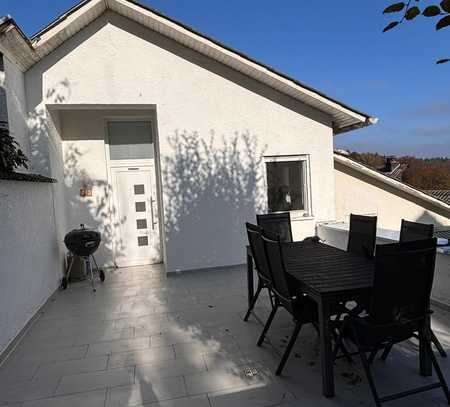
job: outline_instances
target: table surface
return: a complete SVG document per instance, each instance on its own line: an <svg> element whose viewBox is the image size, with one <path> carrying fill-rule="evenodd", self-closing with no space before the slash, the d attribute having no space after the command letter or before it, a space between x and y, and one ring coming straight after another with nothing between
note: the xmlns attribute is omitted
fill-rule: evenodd
<svg viewBox="0 0 450 407"><path fill-rule="evenodd" d="M370 289L373 285L374 265L374 261L321 243L303 242L283 243L283 253L287 272L307 286L319 294L351 290Z"/></svg>

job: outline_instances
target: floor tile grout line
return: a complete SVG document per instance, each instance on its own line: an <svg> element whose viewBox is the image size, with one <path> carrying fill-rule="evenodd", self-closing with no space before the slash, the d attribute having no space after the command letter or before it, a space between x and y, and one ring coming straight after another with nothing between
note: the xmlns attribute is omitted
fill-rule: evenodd
<svg viewBox="0 0 450 407"><path fill-rule="evenodd" d="M184 374L180 377L182 377L183 383L184 393L185 391L186 396L188 396L188 392L187 387L186 378Z"/></svg>
<svg viewBox="0 0 450 407"><path fill-rule="evenodd" d="M48 396L26 399L24 400L14 401L11 403L24 403L38 401L47 400L51 400L56 398L60 398L73 396L91 393L103 391L101 390L106 390L110 387L100 387L102 388L91 389L91 390L75 392L60 394L55 394ZM112 388L117 387L123 386L124 385L120 385L116 386L111 386ZM0 407L1 407L5 406L2 404L0 404ZM6 404L7 407L10 404ZM12 402L8 402L6 403L10 403Z"/></svg>
<svg viewBox="0 0 450 407"><path fill-rule="evenodd" d="M105 390L105 396L104 400L103 407L107 407L107 404L109 392L109 388L107 387Z"/></svg>

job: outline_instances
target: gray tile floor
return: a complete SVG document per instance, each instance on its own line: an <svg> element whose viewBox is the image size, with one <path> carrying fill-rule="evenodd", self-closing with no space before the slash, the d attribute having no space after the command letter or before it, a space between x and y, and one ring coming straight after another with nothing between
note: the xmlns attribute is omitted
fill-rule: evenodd
<svg viewBox="0 0 450 407"><path fill-rule="evenodd" d="M241 321L247 305L245 270L241 268L179 274L166 278L160 265L122 269L107 274L107 279L94 295L86 283L71 284L66 291L57 293L11 355L0 368L0 405L27 407L104 407L132 406L175 407L354 406L373 405L365 379L358 364L351 365L339 360L335 369L336 397L328 400L322 397L317 333L305 326L282 377L274 377L273 372L292 326L289 316L280 312L262 349L254 346L262 327L253 315L248 323ZM387 363L375 361L374 370L380 389L389 392L427 381L418 375L417 344L409 343L396 349ZM391 406L446 406L442 391L437 390L390 403ZM440 310L433 317L434 329L446 348L450 349L450 315ZM262 298L256 311L259 319L265 319L269 311L267 298ZM442 368L450 382L450 362L439 357Z"/></svg>

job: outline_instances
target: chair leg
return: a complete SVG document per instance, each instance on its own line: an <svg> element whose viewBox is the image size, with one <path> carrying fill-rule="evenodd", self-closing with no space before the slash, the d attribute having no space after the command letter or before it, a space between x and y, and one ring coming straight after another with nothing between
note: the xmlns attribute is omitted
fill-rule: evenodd
<svg viewBox="0 0 450 407"><path fill-rule="evenodd" d="M376 405L378 406L376 407L381 407L381 404L379 396L375 386L375 384L372 373L370 369L370 365L368 360L364 352L358 346L358 350L365 373Z"/></svg>
<svg viewBox="0 0 450 407"><path fill-rule="evenodd" d="M388 344L383 351L381 358L382 361L386 361L387 358L393 347L393 344Z"/></svg>
<svg viewBox="0 0 450 407"><path fill-rule="evenodd" d="M339 349L341 349L341 346L343 342L343 339L342 334L339 333L336 338L336 335L335 338L335 345L332 354L332 359L334 363L336 361Z"/></svg>
<svg viewBox="0 0 450 407"><path fill-rule="evenodd" d="M368 360L369 363L372 364L374 360L375 359L378 352L378 349L374 350L370 353Z"/></svg>
<svg viewBox="0 0 450 407"><path fill-rule="evenodd" d="M261 346L264 340L266 334L269 329L275 315L278 308L278 304L276 302L271 312L260 336L257 342L257 346Z"/></svg>
<svg viewBox="0 0 450 407"><path fill-rule="evenodd" d="M427 353L428 353L431 360L432 366L433 366L435 370L445 395L448 403L450 406L450 393L444 376L442 372L435 356L431 347L431 343L427 341L425 346L426 348Z"/></svg>
<svg viewBox="0 0 450 407"><path fill-rule="evenodd" d="M279 365L276 371L276 376L281 375L283 369L285 365L293 347L296 341L302 326L302 322L297 322L286 349L283 355Z"/></svg>
<svg viewBox="0 0 450 407"><path fill-rule="evenodd" d="M443 358L447 357L447 355L441 344L436 336L432 330L431 332L431 340L437 349L440 354Z"/></svg>
<svg viewBox="0 0 450 407"><path fill-rule="evenodd" d="M250 315L253 310L260 293L263 287L262 283L260 282L259 281L257 290L253 298L252 299L251 304L245 316L244 317L244 321L247 322Z"/></svg>
<svg viewBox="0 0 450 407"><path fill-rule="evenodd" d="M345 345L342 335L339 333L338 335L333 329L333 334L335 342L335 345L333 350L332 357L334 363L337 358L339 350L340 349L347 360L350 364L354 363L354 361Z"/></svg>

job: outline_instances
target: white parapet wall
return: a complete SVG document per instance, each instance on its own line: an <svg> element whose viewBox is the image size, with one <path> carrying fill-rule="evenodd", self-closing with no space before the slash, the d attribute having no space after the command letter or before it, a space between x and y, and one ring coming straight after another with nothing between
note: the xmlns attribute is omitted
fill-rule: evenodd
<svg viewBox="0 0 450 407"><path fill-rule="evenodd" d="M450 249L438 248L436 260L435 274L432 295L432 300L445 308L450 309ZM330 222L317 225L317 234L325 243L343 250L346 250L348 240L349 224L345 222ZM399 231L378 228L377 231L377 244L383 244L397 242L399 237Z"/></svg>
<svg viewBox="0 0 450 407"><path fill-rule="evenodd" d="M0 310L0 354L4 351L52 294L57 289L61 275L61 267L59 263L58 248L56 236L53 201L53 183L0 180L0 215L1 219L0 236Z"/></svg>

